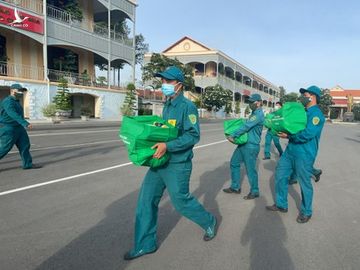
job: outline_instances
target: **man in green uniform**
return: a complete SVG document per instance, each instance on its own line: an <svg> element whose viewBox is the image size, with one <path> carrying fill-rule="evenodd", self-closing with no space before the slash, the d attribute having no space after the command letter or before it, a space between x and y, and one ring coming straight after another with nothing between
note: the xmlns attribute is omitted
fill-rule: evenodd
<svg viewBox="0 0 360 270"><path fill-rule="evenodd" d="M31 129L32 125L24 119L24 114L22 106L20 105L19 98L23 97L23 91L28 91L19 84L13 84L10 88L10 95L3 100L0 104L0 160L11 150L14 145L16 145L18 149L22 159L22 165L23 169L37 169L42 167L32 163L32 158L30 152L30 143L26 128Z"/></svg>
<svg viewBox="0 0 360 270"><path fill-rule="evenodd" d="M288 191L289 178L293 173L297 176L300 186L302 198L301 210L297 218L297 223L305 223L309 221L312 216L312 209L313 189L311 180L311 176L314 172L313 166L318 152L320 137L325 121L325 119L318 105L320 101L321 91L317 86L311 86L306 89L300 88L300 101L305 106L307 113L307 124L304 130L294 134L279 133L279 137L284 138L288 138L289 142L284 153L281 157L277 166L275 174L275 190L276 196L274 205L265 207L268 211L288 212L288 203L287 199Z"/></svg>
<svg viewBox="0 0 360 270"><path fill-rule="evenodd" d="M271 143L273 140L275 147L276 147L278 151L280 156L282 155L283 151L283 150L280 143L279 137L273 134L272 133L270 129L268 129L268 130L265 137L264 156L263 160L266 160L271 158L271 154L270 151L271 147ZM276 110L280 109L282 106L282 104L279 100L277 103L276 101L275 110Z"/></svg>
<svg viewBox="0 0 360 270"><path fill-rule="evenodd" d="M132 250L123 255L125 260L131 260L146 254L152 253L157 250L157 243L156 238L158 206L164 191L166 187L172 203L177 211L204 229L205 233L203 239L207 241L211 240L215 237L217 229L217 220L211 213L207 212L194 196L189 192L189 182L192 169L193 147L200 139L200 130L197 110L194 104L183 96L182 88L184 81L184 76L181 70L173 65L161 72L154 75L162 79L162 85L161 90L167 99L163 111L163 119L172 125L178 128L179 132L178 138L166 143L158 143L153 147L156 151L153 158L160 158L168 151L171 155L169 162L163 166L158 168L150 168L145 177L139 194L136 212L135 233L135 244Z"/></svg>
<svg viewBox="0 0 360 270"><path fill-rule="evenodd" d="M239 194L241 193L240 170L241 163L244 163L248 176L250 187L250 193L243 198L247 200L254 199L259 196L258 175L256 168L256 164L260 148L260 143L264 120L264 114L262 108L262 97L258 94L252 94L249 99L250 103L250 108L252 112L245 124L241 127L228 138L231 142L235 138L245 133L248 133L248 141L244 144L238 146L235 150L230 161L231 177L231 187L222 190L226 193L232 193Z"/></svg>

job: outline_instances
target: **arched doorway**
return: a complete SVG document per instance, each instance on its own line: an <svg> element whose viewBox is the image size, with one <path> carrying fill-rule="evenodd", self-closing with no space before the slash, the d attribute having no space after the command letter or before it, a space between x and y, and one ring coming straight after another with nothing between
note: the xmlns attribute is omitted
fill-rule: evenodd
<svg viewBox="0 0 360 270"><path fill-rule="evenodd" d="M93 117L97 116L96 115L95 105L96 103L96 97L92 95L88 94L80 93L75 93L71 95L72 113L71 117L76 118L80 118L82 114L82 112L86 110L88 111L90 115L88 116Z"/></svg>

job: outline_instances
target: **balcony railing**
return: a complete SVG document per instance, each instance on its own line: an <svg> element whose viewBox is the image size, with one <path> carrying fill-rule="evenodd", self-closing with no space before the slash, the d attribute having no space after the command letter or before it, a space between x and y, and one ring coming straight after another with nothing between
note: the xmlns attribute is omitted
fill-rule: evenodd
<svg viewBox="0 0 360 270"><path fill-rule="evenodd" d="M32 66L15 64L11 63L4 62L0 62L0 76L4 76L22 78L26 79L39 80L44 80L44 68L35 68Z"/></svg>
<svg viewBox="0 0 360 270"><path fill-rule="evenodd" d="M70 72L48 69L48 77L50 81L55 82L59 82L62 78L66 79L69 84L79 85L84 86L89 86L103 88L108 88L107 79L104 77L99 77L91 76L88 74L82 74Z"/></svg>
<svg viewBox="0 0 360 270"><path fill-rule="evenodd" d="M66 12L66 11L53 6L47 5L47 13L48 17L62 22L70 25L70 26L84 30L96 35L104 38L108 38L108 28L97 24L92 21L84 19L80 21L73 18L70 13ZM112 29L110 32L111 39L118 42L131 47L133 46L133 40L124 37L120 32L116 32Z"/></svg>
<svg viewBox="0 0 360 270"><path fill-rule="evenodd" d="M1 0L0 2L2 1L22 8L30 10L39 14L42 14L43 12L43 1L41 0Z"/></svg>

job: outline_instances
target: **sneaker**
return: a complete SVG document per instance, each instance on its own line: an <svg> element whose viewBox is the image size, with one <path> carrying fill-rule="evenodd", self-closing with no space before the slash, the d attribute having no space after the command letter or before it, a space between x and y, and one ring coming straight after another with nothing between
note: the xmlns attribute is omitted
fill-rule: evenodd
<svg viewBox="0 0 360 270"><path fill-rule="evenodd" d="M203 239L205 241L209 241L213 239L216 236L217 232L218 227L217 229L217 227L218 223L217 225L217 220L215 216L214 215L214 220L212 226L208 227L205 232Z"/></svg>
<svg viewBox="0 0 360 270"><path fill-rule="evenodd" d="M240 194L241 193L241 189L237 190L234 189L230 187L229 188L223 189L223 192L227 193L231 193Z"/></svg>
<svg viewBox="0 0 360 270"><path fill-rule="evenodd" d="M42 168L42 166L38 164L32 164L32 166L31 167L23 168L25 170L34 169L38 169Z"/></svg>
<svg viewBox="0 0 360 270"><path fill-rule="evenodd" d="M288 211L288 209L286 208L277 207L275 204L271 206L266 206L266 210L271 211L279 211L283 213L287 213Z"/></svg>
<svg viewBox="0 0 360 270"><path fill-rule="evenodd" d="M297 218L296 221L299 223L306 223L310 220L311 216L310 214L310 216L306 216L300 213Z"/></svg>
<svg viewBox="0 0 360 270"><path fill-rule="evenodd" d="M320 177L322 173L322 170L319 170L318 174L314 175L315 181L315 182L319 182L320 181Z"/></svg>
<svg viewBox="0 0 360 270"><path fill-rule="evenodd" d="M256 198L259 197L259 194L255 194L249 193L248 195L244 196L244 199L247 200L251 200Z"/></svg>
<svg viewBox="0 0 360 270"><path fill-rule="evenodd" d="M136 251L132 250L124 254L124 260L131 260L141 257L141 256L149 254L154 253L157 251L157 248L154 249L149 251L144 251L143 249L138 251Z"/></svg>

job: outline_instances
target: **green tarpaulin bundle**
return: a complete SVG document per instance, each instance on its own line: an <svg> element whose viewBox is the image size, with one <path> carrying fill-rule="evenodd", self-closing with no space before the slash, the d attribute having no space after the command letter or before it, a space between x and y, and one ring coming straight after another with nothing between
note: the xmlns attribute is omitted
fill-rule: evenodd
<svg viewBox="0 0 360 270"><path fill-rule="evenodd" d="M266 116L264 126L271 129L272 133L277 134L278 132L282 132L290 134L295 134L302 130L306 128L307 121L307 117L306 112L304 107L301 103L295 102L286 102L282 107L282 108Z"/></svg>
<svg viewBox="0 0 360 270"><path fill-rule="evenodd" d="M140 116L128 117L124 116L120 130L119 135L126 146L130 160L136 165L143 166L158 167L165 164L169 158L169 153L166 153L162 158L158 159L152 158L156 150L150 148L160 142L166 142L177 138L178 133L178 129L168 123L158 116Z"/></svg>
<svg viewBox="0 0 360 270"><path fill-rule="evenodd" d="M245 124L246 120L244 119L235 119L231 120L228 120L224 121L224 132L226 137L230 136L242 126ZM234 143L239 145L240 144L244 144L247 142L248 138L248 137L247 133L245 133L240 136L235 138Z"/></svg>

